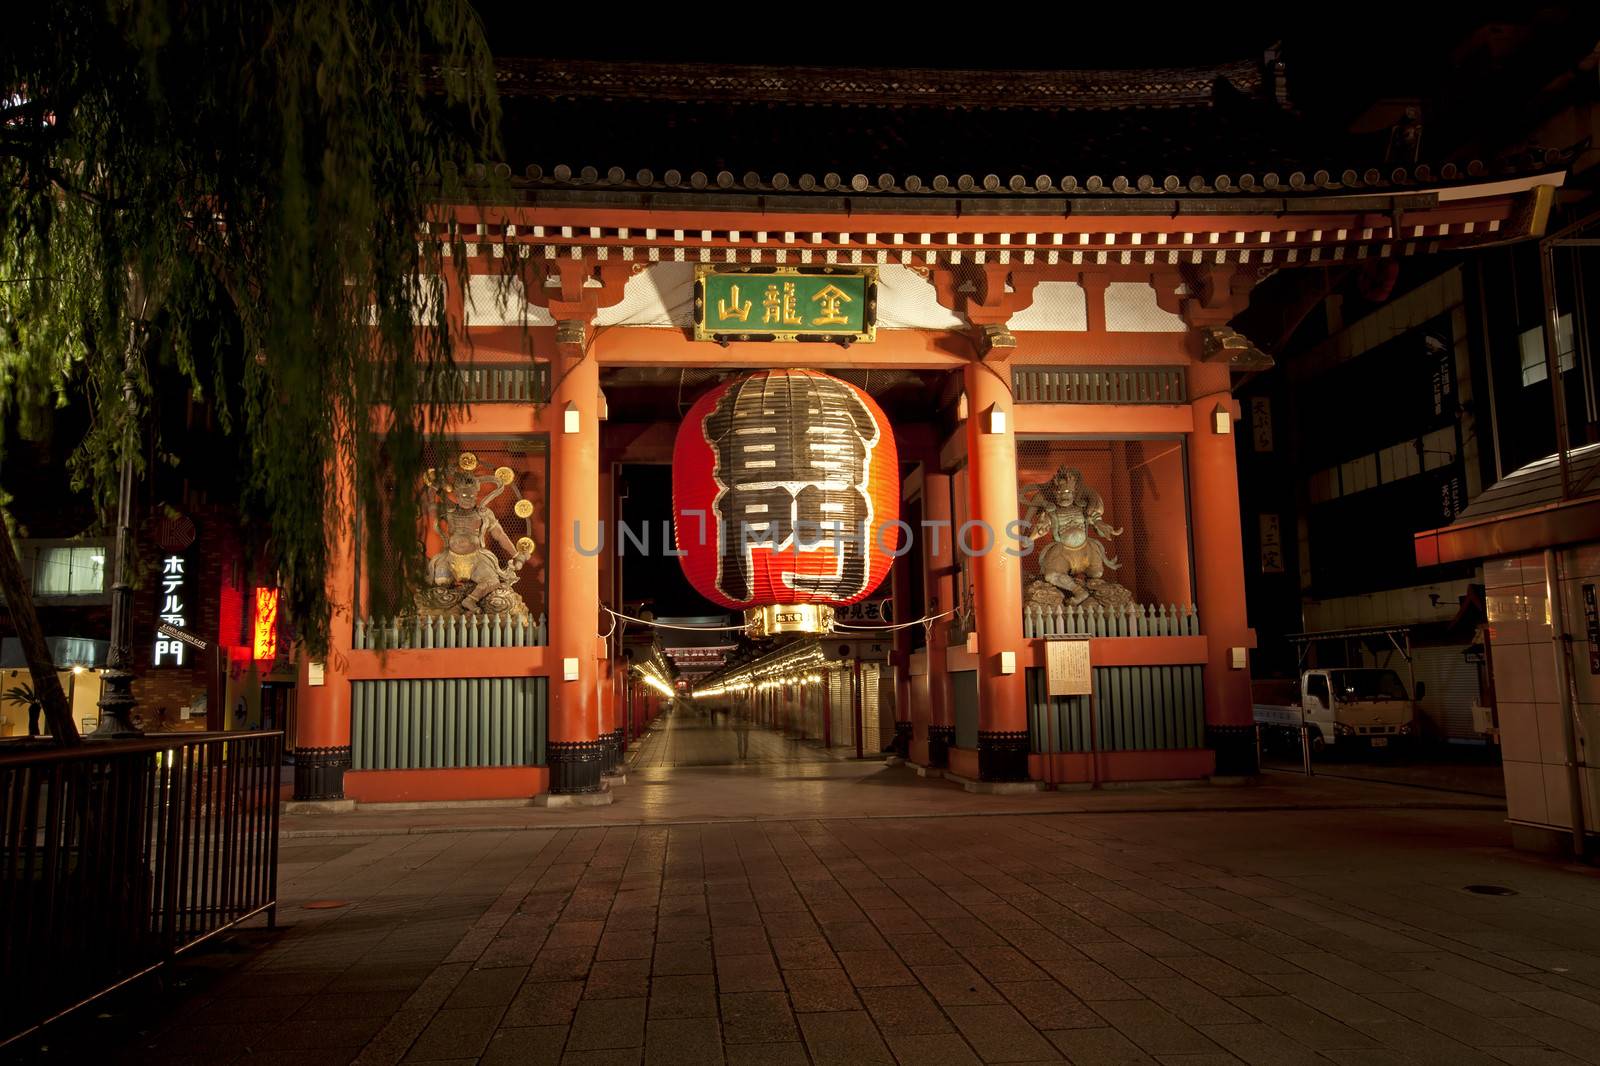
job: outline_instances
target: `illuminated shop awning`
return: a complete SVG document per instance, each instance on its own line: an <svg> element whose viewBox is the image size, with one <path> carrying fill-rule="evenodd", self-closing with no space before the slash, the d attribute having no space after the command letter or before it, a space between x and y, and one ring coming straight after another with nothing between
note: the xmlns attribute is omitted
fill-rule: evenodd
<svg viewBox="0 0 1600 1066"><path fill-rule="evenodd" d="M1568 454L1570 483L1587 487L1589 495L1563 500L1560 462L1555 454L1534 461L1505 476L1487 489L1449 526L1417 533L1414 542L1418 567L1541 551L1600 539L1600 482L1592 478L1600 468L1600 443L1571 449Z"/></svg>

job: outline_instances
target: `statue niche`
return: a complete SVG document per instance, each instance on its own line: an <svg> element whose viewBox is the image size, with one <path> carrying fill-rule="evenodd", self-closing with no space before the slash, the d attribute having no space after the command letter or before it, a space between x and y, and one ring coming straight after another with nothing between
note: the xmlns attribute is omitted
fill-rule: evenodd
<svg viewBox="0 0 1600 1066"><path fill-rule="evenodd" d="M428 472L433 498L430 504L430 523L444 542L443 549L429 558L426 573L427 586L414 595L419 615L526 614L528 608L514 587L535 546L528 535L513 543L489 505L516 480L513 470L501 466L490 478L474 474L478 462L470 452L462 454L457 469L441 476L436 470ZM518 499L515 510L525 520L534 512L531 501ZM510 557L503 563L491 546L491 542ZM486 496L479 495L485 484L494 486Z"/></svg>
<svg viewBox="0 0 1600 1066"><path fill-rule="evenodd" d="M1103 540L1122 535L1123 530L1111 527L1104 519L1105 503L1100 493L1087 484L1080 470L1061 467L1047 483L1026 485L1020 496L1030 534L1038 550L1039 577L1030 583L1025 597L1027 604L1054 607L1067 603L1076 606L1092 603L1108 608L1132 603L1132 591L1105 576L1107 571L1122 567Z"/></svg>

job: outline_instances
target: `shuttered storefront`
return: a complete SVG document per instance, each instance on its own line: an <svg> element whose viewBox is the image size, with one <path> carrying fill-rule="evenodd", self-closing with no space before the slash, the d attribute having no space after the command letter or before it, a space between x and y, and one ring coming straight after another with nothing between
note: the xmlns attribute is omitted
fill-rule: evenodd
<svg viewBox="0 0 1600 1066"><path fill-rule="evenodd" d="M1425 735L1453 740L1483 741L1483 735L1474 731L1471 707L1480 700L1479 665L1464 658L1464 645L1412 649L1414 678L1426 686L1425 696L1420 705L1421 714L1429 721ZM1407 680L1404 662L1392 665L1403 680Z"/></svg>

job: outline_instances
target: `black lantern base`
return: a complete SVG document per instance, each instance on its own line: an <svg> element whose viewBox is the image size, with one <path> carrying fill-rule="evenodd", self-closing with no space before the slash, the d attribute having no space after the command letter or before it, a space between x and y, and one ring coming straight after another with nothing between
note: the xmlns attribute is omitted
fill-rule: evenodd
<svg viewBox="0 0 1600 1066"><path fill-rule="evenodd" d="M948 750L954 743L954 726L928 726L928 737L927 767L937 769L944 769L948 767Z"/></svg>
<svg viewBox="0 0 1600 1066"><path fill-rule="evenodd" d="M989 782L1016 782L1029 780L1028 764L1029 736L1027 732L994 731L978 733L978 750L979 780Z"/></svg>
<svg viewBox="0 0 1600 1066"><path fill-rule="evenodd" d="M298 801L344 800L343 777L351 766L352 751L350 745L329 747L295 748L294 799Z"/></svg>
<svg viewBox="0 0 1600 1066"><path fill-rule="evenodd" d="M573 794L598 792L602 790L602 774L605 763L605 744L599 739L592 741L548 741L547 746L547 761L550 777L550 793L555 794Z"/></svg>
<svg viewBox="0 0 1600 1066"><path fill-rule="evenodd" d="M893 745L893 753L903 759L909 758L911 744L913 736L913 724L909 721L896 721Z"/></svg>
<svg viewBox="0 0 1600 1066"><path fill-rule="evenodd" d="M1205 731L1206 743L1216 754L1215 774L1220 777L1233 777L1252 776L1259 772L1254 725L1225 725L1207 724Z"/></svg>

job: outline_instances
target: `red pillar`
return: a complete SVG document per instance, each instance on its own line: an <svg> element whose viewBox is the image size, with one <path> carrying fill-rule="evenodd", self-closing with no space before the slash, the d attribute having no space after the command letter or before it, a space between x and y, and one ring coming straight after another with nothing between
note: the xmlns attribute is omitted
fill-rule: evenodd
<svg viewBox="0 0 1600 1066"><path fill-rule="evenodd" d="M314 671L309 657L302 655L297 671L294 800L343 800L344 775L351 765L351 689L347 674L353 642L354 617L363 608L354 601L356 559L351 517L354 513L353 503L345 521L340 522L329 554L330 566L326 584L330 603L329 648L326 656L316 663L319 671ZM335 500L351 500L348 462L335 464ZM320 671L321 683L313 684L313 675Z"/></svg>
<svg viewBox="0 0 1600 1066"><path fill-rule="evenodd" d="M599 499L598 363L578 345L563 344L562 364L556 368L559 382L549 407L552 417L551 507L549 533L551 680L549 738L550 791L556 794L601 791L601 717L598 680L597 621L600 586L599 554L594 549L601 535ZM567 423L575 415L576 427Z"/></svg>
<svg viewBox="0 0 1600 1066"><path fill-rule="evenodd" d="M1234 427L1234 407L1226 366L1201 364L1191 368L1191 390L1202 397L1192 403L1194 428L1188 439L1189 487L1197 607L1209 654L1204 674L1207 743L1215 752L1218 775L1243 775L1256 773L1252 700L1248 668L1234 666L1233 652L1254 647L1255 639L1247 620ZM1215 416L1219 406L1228 414L1230 433L1217 433Z"/></svg>
<svg viewBox="0 0 1600 1066"><path fill-rule="evenodd" d="M596 681L599 710L599 737L606 749L605 762L609 770L619 770L625 737L618 716L617 686L614 679L615 633L607 615L599 632L613 631L612 637L600 639L597 648L599 663ZM616 575L616 555L613 538L615 530L615 502L613 468L609 463L599 466L599 520L607 537L598 559L600 603L618 609L614 590ZM593 544L590 537L584 544Z"/></svg>
<svg viewBox="0 0 1600 1066"><path fill-rule="evenodd" d="M909 627L893 630L894 712L896 739L896 754L908 758L913 729L912 720L910 662L912 651L913 630ZM911 602L910 568L920 563L911 552L912 545L902 545L906 552L894 561L891 571L891 584L893 595L893 616L896 624L912 621L914 617Z"/></svg>
<svg viewBox="0 0 1600 1066"><path fill-rule="evenodd" d="M966 424L968 489L973 521L987 525L957 532L957 550L973 552L974 618L977 633L979 717L978 760L980 778L987 780L1026 780L1028 776L1028 743L1024 677L1022 671L1023 648L1021 559L1006 527L1018 521L1018 485L1013 426L1015 419L1009 381L1009 368L1004 365L975 362L967 364L963 374L969 414ZM1001 672L1005 652L1011 652L1012 673ZM1003 426L996 433L993 414L1003 414Z"/></svg>
<svg viewBox="0 0 1600 1066"><path fill-rule="evenodd" d="M951 481L950 475L929 470L923 476L923 514L926 529L917 531L920 541L928 615L940 615L955 608L955 597ZM954 742L953 707L947 661L948 635L953 615L935 619L929 628L926 645L928 702L925 708L914 709L914 729L919 728L924 764L935 769L948 766L948 749Z"/></svg>

